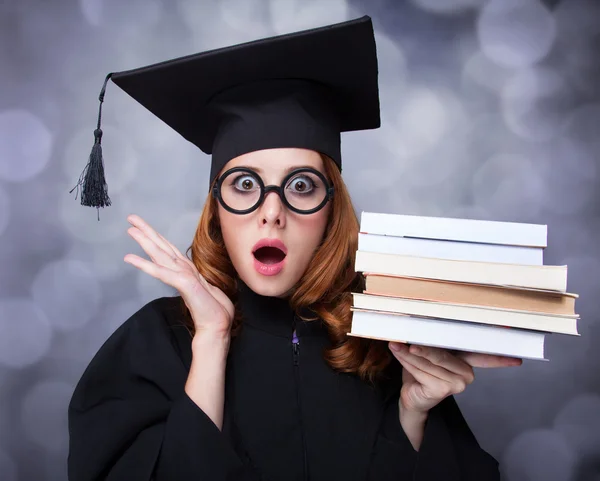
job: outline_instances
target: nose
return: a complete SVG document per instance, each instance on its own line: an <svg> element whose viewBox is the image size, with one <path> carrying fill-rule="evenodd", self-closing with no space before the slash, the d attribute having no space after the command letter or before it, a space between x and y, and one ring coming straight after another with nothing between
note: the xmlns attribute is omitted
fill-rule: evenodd
<svg viewBox="0 0 600 481"><path fill-rule="evenodd" d="M271 191L266 194L263 202L260 208L260 213L259 220L262 225L267 224L276 225L282 228L285 224L285 206L282 201L277 192Z"/></svg>

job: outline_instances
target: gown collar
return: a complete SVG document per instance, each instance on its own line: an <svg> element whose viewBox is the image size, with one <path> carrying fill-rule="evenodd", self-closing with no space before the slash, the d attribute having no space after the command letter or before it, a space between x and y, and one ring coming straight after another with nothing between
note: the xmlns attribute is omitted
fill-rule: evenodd
<svg viewBox="0 0 600 481"><path fill-rule="evenodd" d="M321 319L305 321L298 317L290 305L287 299L260 295L255 292L238 277L238 302L242 315L243 324L248 324L255 328L274 335L291 339L295 328L299 337L305 336L326 335L327 331ZM299 312L305 317L314 318L314 314L309 308L301 308Z"/></svg>

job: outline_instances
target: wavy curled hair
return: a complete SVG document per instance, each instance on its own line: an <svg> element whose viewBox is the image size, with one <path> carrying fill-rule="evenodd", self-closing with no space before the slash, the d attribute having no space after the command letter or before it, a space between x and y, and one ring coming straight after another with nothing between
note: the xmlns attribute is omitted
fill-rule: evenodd
<svg viewBox="0 0 600 481"><path fill-rule="evenodd" d="M361 292L364 287L364 275L354 272L354 262L358 239L359 223L349 195L338 168L329 157L322 155L325 175L336 188L324 237L308 267L297 284L289 300L292 308L303 320L312 320L302 315L308 309L322 319L333 345L323 353L326 361L335 371L356 374L363 380L373 382L382 377L392 358L386 342L347 336L351 326L351 292ZM187 250L188 256L205 279L222 290L234 302L235 312L231 332L232 336L236 336L243 322L237 300L237 274L226 251L219 224L217 200L209 194L191 245ZM194 325L186 306L182 300L185 324L193 336Z"/></svg>

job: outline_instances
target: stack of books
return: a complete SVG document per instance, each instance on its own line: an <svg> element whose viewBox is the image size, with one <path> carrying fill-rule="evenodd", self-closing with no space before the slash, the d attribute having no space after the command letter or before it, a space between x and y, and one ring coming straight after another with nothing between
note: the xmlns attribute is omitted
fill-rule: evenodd
<svg viewBox="0 0 600 481"><path fill-rule="evenodd" d="M366 282L364 293L353 293L352 324L350 335L354 336L514 357L545 360L544 345L546 336L551 333L578 335L575 308L576 294L567 293L567 266L543 265L543 253L547 243L547 226L543 225L449 218L428 217L362 212L354 270L364 273Z"/></svg>

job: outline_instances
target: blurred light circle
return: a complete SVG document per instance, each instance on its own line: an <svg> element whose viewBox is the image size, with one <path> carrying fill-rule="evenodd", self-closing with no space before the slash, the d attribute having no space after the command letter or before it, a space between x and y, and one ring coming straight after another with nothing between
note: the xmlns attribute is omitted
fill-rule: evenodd
<svg viewBox="0 0 600 481"><path fill-rule="evenodd" d="M311 28L315 28L335 23L342 22L348 19L348 6L346 0L269 0L269 8L272 26L276 34L284 34Z"/></svg>
<svg viewBox="0 0 600 481"><path fill-rule="evenodd" d="M425 87L413 87L406 94L404 103L394 117L382 123L382 131L385 135L384 140L387 147L390 151L403 159L414 157L424 154L438 144L446 132L448 117L444 106L438 94L432 90Z"/></svg>
<svg viewBox="0 0 600 481"><path fill-rule="evenodd" d="M524 432L516 437L509 445L505 452L503 461L504 469L510 480L526 480L563 481L571 479L576 463L576 456L572 448L560 434L550 429L537 429Z"/></svg>
<svg viewBox="0 0 600 481"><path fill-rule="evenodd" d="M104 335L108 337L115 331L134 314L144 306L144 302L137 298L135 298L115 303L110 303L101 315Z"/></svg>
<svg viewBox="0 0 600 481"><path fill-rule="evenodd" d="M396 42L382 32L376 30L375 35L377 50L377 55L380 60L378 68L379 90L382 116L392 117L405 100L405 92L408 74L408 68L405 54L397 42ZM375 132L379 132L379 128Z"/></svg>
<svg viewBox="0 0 600 481"><path fill-rule="evenodd" d="M90 244L74 241L65 257L70 260L74 260L85 264L90 271L101 281L112 280L126 273L128 265L124 263L123 259L127 253L132 253L138 249L138 244L128 235L126 231L129 224L124 222L122 232L120 236L101 244Z"/></svg>
<svg viewBox="0 0 600 481"><path fill-rule="evenodd" d="M552 151L547 154L543 175L545 183L547 201L544 206L548 211L561 215L576 215L594 202L597 191L598 174L597 159L597 150L580 141L567 136L558 138L552 145Z"/></svg>
<svg viewBox="0 0 600 481"><path fill-rule="evenodd" d="M559 132L564 116L559 104L560 96L564 93L565 83L563 79L556 71L538 67L518 72L508 81L501 92L502 112L507 125L512 132L526 139L536 141L543 141L551 139Z"/></svg>
<svg viewBox="0 0 600 481"><path fill-rule="evenodd" d="M479 7L486 1L484 0L411 0L412 3L424 10L429 12L441 14L446 14L461 13L468 9Z"/></svg>
<svg viewBox="0 0 600 481"><path fill-rule="evenodd" d="M519 138L509 130L503 117L496 107L484 105L482 112L471 115L471 128L469 134L470 139L469 146L473 156L478 164L473 166L472 172L474 172L477 166L488 158L508 149L518 148ZM497 104L497 99L492 100Z"/></svg>
<svg viewBox="0 0 600 481"><path fill-rule="evenodd" d="M102 24L103 6L102 0L80 0L79 3L84 17L92 26L97 27Z"/></svg>
<svg viewBox="0 0 600 481"><path fill-rule="evenodd" d="M515 220L534 217L538 214L543 203L544 186L541 180L539 171L527 157L513 154L499 154L491 157L478 168L473 177L473 196L476 203L498 216L515 218Z"/></svg>
<svg viewBox="0 0 600 481"><path fill-rule="evenodd" d="M387 212L400 212L407 215L416 215L423 216L442 217L445 215L442 203L436 197L429 195L418 198L408 189L401 185L395 188L378 193L378 202L374 202L373 212L379 210Z"/></svg>
<svg viewBox="0 0 600 481"><path fill-rule="evenodd" d="M52 336L52 330L49 322L43 310L29 299L0 299L0 363L13 368L20 368L28 366L37 362L47 354L50 348Z"/></svg>
<svg viewBox="0 0 600 481"><path fill-rule="evenodd" d="M399 179L402 169L391 165L379 168L367 166L356 170L353 177L355 178L354 182L358 185L360 190L364 192L379 192L383 193L388 190L392 190L398 185ZM352 183L351 179L346 179L346 183Z"/></svg>
<svg viewBox="0 0 600 481"><path fill-rule="evenodd" d="M132 180L122 192L131 195L144 194L148 196L164 193L170 197L180 188L183 182L187 179L194 164L200 164L208 170L210 157L205 154L196 146L182 138L180 134L168 126L150 112L138 105L134 105L120 110L118 114L118 123L123 126L122 130L126 129L128 146L134 154L136 161ZM112 156L116 159L121 158L121 153L117 152Z"/></svg>
<svg viewBox="0 0 600 481"><path fill-rule="evenodd" d="M11 203L10 198L0 184L0 237L4 233L9 223L11 215Z"/></svg>
<svg viewBox="0 0 600 481"><path fill-rule="evenodd" d="M159 21L163 12L162 2L158 0L130 0L123 2L116 0L79 0L81 11L84 17L89 24L95 27L104 26L102 25L122 27L126 26L129 31L154 25Z"/></svg>
<svg viewBox="0 0 600 481"><path fill-rule="evenodd" d="M377 30L374 34L376 41L378 58L382 59L381 65L378 65L378 74L380 83L383 81L388 82L396 86L403 84L408 74L408 69L406 55L399 44L384 33Z"/></svg>
<svg viewBox="0 0 600 481"><path fill-rule="evenodd" d="M548 8L537 0L491 0L482 7L477 23L477 34L482 51L489 58L500 65L509 67L520 68L534 64L544 58L550 51L556 38L556 26L554 18Z"/></svg>
<svg viewBox="0 0 600 481"><path fill-rule="evenodd" d="M203 201L209 195L208 190L208 182L203 183L201 179L192 178L187 181L182 188L176 189L171 195L167 193L159 196L150 196L139 194L134 198L130 196L123 200L123 207L128 214L132 213L139 216L152 226L156 231L165 236L174 216L178 213L183 212L187 212L195 209L198 213L198 220L200 216L203 203L198 206L198 197ZM132 238L133 246L138 245Z"/></svg>
<svg viewBox="0 0 600 481"><path fill-rule="evenodd" d="M53 138L49 130L39 118L30 112L22 109L13 109L0 112L0 179L15 182L23 182L29 180L39 174L46 166L50 160L53 144Z"/></svg>
<svg viewBox="0 0 600 481"><path fill-rule="evenodd" d="M463 83L470 81L474 82L479 86L481 86L493 92L500 92L508 79L512 71L492 61L480 51L478 51L469 57L464 64L462 72Z"/></svg>
<svg viewBox="0 0 600 481"><path fill-rule="evenodd" d="M123 130L104 124L102 128L103 132L102 147L105 173L109 196L119 193L133 181L139 173L140 166L137 154ZM70 189L76 185L88 161L91 150L94 143L93 126L89 128L81 129L73 135L65 150L63 165L68 178L72 185ZM76 196L77 188L72 195Z"/></svg>
<svg viewBox="0 0 600 481"><path fill-rule="evenodd" d="M571 1L558 2L554 9L554 15L557 21L559 34L559 39L573 47L578 46L582 43L585 43L593 49L593 37L600 32L600 22L597 21L600 16L600 3L595 0L569 0Z"/></svg>
<svg viewBox="0 0 600 481"><path fill-rule="evenodd" d="M230 27L236 30L248 33L259 37L268 36L270 33L270 27L266 10L266 5L264 0L220 0L218 3L221 15L225 23Z"/></svg>
<svg viewBox="0 0 600 481"><path fill-rule="evenodd" d="M470 155L466 139L471 130L471 122L460 101L451 91L442 88L437 90L437 94L445 113L446 123L442 139L427 152L411 163L411 171L407 173L408 179L413 186L424 187L433 187L445 184L451 176L457 172L461 172L469 165Z"/></svg>
<svg viewBox="0 0 600 481"><path fill-rule="evenodd" d="M554 422L554 427L568 442L573 449L582 456L600 455L600 397L598 394L586 393L577 395L566 404L557 415Z"/></svg>
<svg viewBox="0 0 600 481"><path fill-rule="evenodd" d="M596 0L572 0L555 2L553 11L557 24L558 36L556 57L560 59L561 70L569 76L569 83L581 93L583 98L598 98L598 77L597 73L598 65L598 35L600 31L600 3Z"/></svg>
<svg viewBox="0 0 600 481"><path fill-rule="evenodd" d="M2 475L2 481L18 481L18 469L16 464L4 451L0 450L0 472Z"/></svg>
<svg viewBox="0 0 600 481"><path fill-rule="evenodd" d="M600 119L600 103L590 103L576 109L569 113L564 121L563 130L564 134L570 138L581 142L591 147L600 148L600 137L599 133Z"/></svg>
<svg viewBox="0 0 600 481"><path fill-rule="evenodd" d="M25 394L21 407L20 418L25 433L30 440L51 453L60 454L67 452L68 448L67 408L74 389L71 385L61 381L46 380L36 384Z"/></svg>
<svg viewBox="0 0 600 481"><path fill-rule="evenodd" d="M37 274L31 287L32 296L35 301L45 312L52 326L58 329L67 330L79 328L85 325L93 316L97 314L102 296L102 289L95 274L84 263L72 260L58 260L45 265Z"/></svg>
<svg viewBox="0 0 600 481"><path fill-rule="evenodd" d="M177 11L183 23L188 29L191 36L189 40L189 46L192 51L204 51L234 45L245 42L254 40L264 35L257 35L250 29L247 30L235 28L227 24L223 16L218 2L214 1L182 0L178 0L176 4Z"/></svg>

